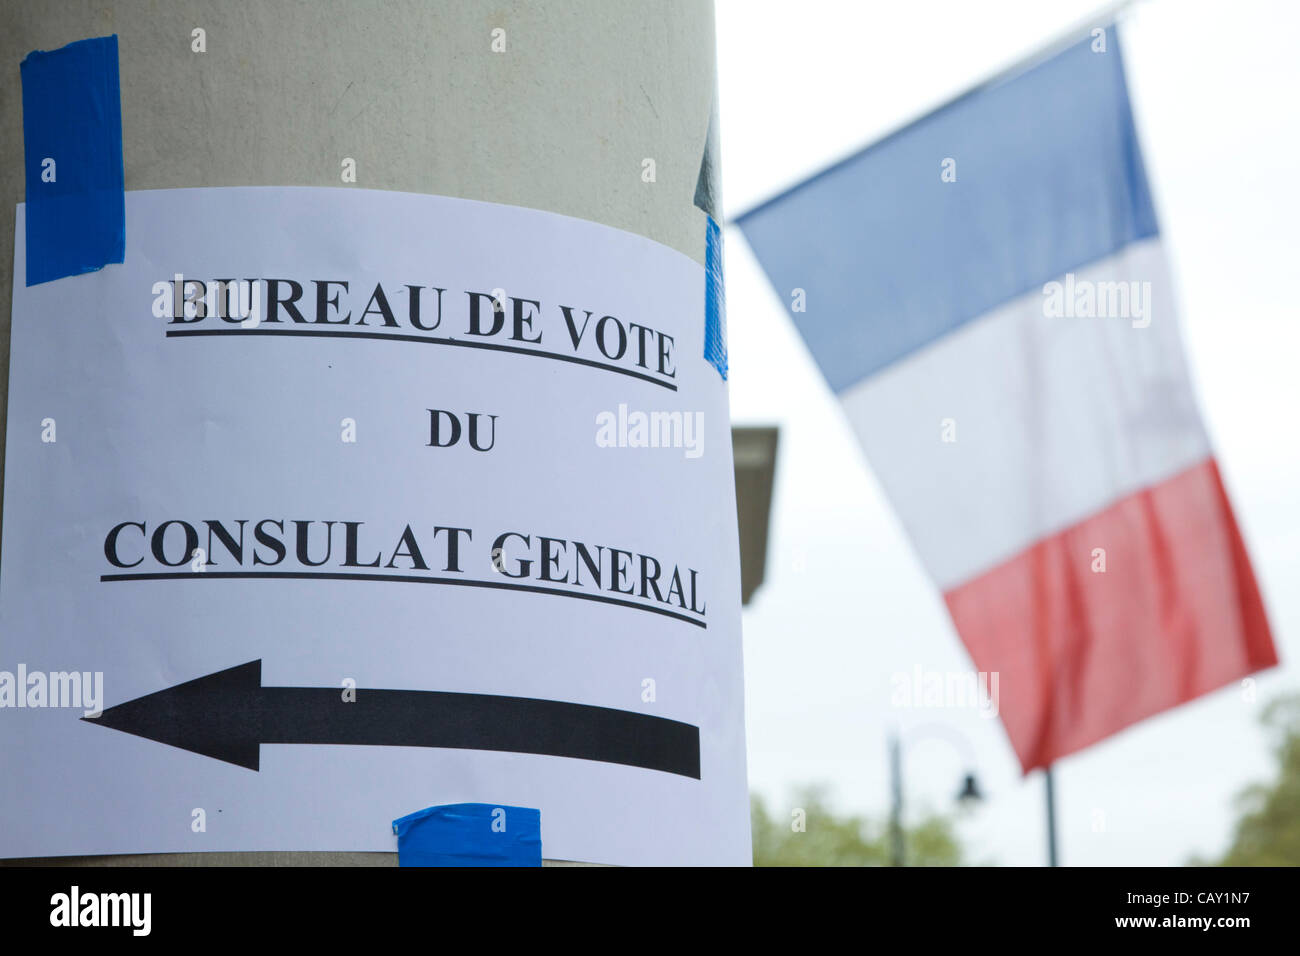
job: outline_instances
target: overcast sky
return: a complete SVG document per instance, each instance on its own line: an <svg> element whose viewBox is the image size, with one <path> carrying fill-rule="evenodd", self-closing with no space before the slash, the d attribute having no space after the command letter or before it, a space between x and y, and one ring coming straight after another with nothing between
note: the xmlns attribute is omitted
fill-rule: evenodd
<svg viewBox="0 0 1300 956"><path fill-rule="evenodd" d="M1144 0L1120 19L1120 32L1138 127L1182 309L1184 333L1202 409L1269 608L1282 666L1258 677L1253 701L1241 686L1229 687L1137 726L1058 764L1057 783L1062 860L1065 864L1174 864L1223 851L1230 836L1237 791L1272 774L1275 765L1256 717L1265 701L1300 686L1300 467L1297 274L1300 261L1300 123L1295 98L1300 86L1300 4L1279 0L1245 0L1232 4L1176 0ZM903 728L908 812L954 810L953 796L968 766L976 772L988 799L958 824L974 861L1038 865L1046 856L1042 775L1022 776L1001 724L972 710L891 708L892 674L970 669L938 593L919 565L837 404L737 229L728 229L726 256L732 414L738 423L776 423L782 429L767 578L744 617L750 781L787 819L797 784L827 783L837 808L882 816L889 808L885 732L893 723ZM717 0L723 192L728 219L924 112L1041 46L1107 5L1073 0L910 0L906 2Z"/></svg>

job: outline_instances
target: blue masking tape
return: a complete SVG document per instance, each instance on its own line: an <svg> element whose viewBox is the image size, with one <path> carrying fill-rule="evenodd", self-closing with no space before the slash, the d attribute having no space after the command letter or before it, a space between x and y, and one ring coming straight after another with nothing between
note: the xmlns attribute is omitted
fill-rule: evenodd
<svg viewBox="0 0 1300 956"><path fill-rule="evenodd" d="M54 51L33 51L21 62L26 188L26 285L31 285L99 269L106 264L124 262L125 236L124 182L117 35L77 41Z"/></svg>
<svg viewBox="0 0 1300 956"><path fill-rule="evenodd" d="M422 866L540 867L542 858L540 830L540 811L535 809L480 803L467 803L426 808L393 821L393 829L398 838L399 867Z"/></svg>
<svg viewBox="0 0 1300 956"><path fill-rule="evenodd" d="M728 366L725 317L725 300L723 274L723 249L720 228L711 216L707 218L705 278L706 283L704 358L717 369L723 380L727 380Z"/></svg>

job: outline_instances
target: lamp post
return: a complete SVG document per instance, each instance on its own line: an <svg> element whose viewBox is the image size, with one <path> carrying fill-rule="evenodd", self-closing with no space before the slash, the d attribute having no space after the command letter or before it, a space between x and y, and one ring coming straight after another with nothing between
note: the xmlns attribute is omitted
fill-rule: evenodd
<svg viewBox="0 0 1300 956"><path fill-rule="evenodd" d="M891 782L890 848L891 866L905 866L905 838L903 824L903 812L902 733L895 727L889 736L889 758ZM972 769L965 773L955 799L960 806L967 808L981 802L984 798L973 769L973 756L964 738L960 738L963 745L955 745ZM911 730L913 737L924 736L939 737L953 743L952 729L939 725L925 725Z"/></svg>

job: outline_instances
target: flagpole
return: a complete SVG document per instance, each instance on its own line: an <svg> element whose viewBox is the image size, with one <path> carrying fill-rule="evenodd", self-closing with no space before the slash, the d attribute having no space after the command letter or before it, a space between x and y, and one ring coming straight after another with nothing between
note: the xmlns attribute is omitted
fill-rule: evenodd
<svg viewBox="0 0 1300 956"><path fill-rule="evenodd" d="M1046 813L1047 829L1048 867L1055 867L1059 866L1057 844L1054 777L1052 765L1048 764L1044 769L1045 780Z"/></svg>
<svg viewBox="0 0 1300 956"><path fill-rule="evenodd" d="M900 731L895 727L889 739L889 751L892 788L892 798L890 820L890 858L892 866L901 867L905 865L905 849L902 817L903 811L903 787Z"/></svg>

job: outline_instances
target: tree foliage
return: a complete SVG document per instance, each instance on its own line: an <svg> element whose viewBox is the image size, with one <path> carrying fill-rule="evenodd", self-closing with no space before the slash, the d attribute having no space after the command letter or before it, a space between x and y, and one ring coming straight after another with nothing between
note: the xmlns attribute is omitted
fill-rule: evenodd
<svg viewBox="0 0 1300 956"><path fill-rule="evenodd" d="M828 806L824 790L819 787L807 787L798 792L788 813L771 812L759 795L751 796L751 812L754 864L758 866L883 866L891 863L889 829L887 824L856 815L837 816ZM949 822L941 817L930 816L905 831L905 863L912 866L953 866L962 864L962 853ZM796 828L801 819L795 813L802 809L802 831Z"/></svg>
<svg viewBox="0 0 1300 956"><path fill-rule="evenodd" d="M1261 721L1275 738L1275 752L1279 761L1278 777L1270 783L1252 785L1237 797L1240 817L1236 825L1233 841L1219 865L1228 866L1300 866L1300 693L1273 700L1264 710Z"/></svg>

